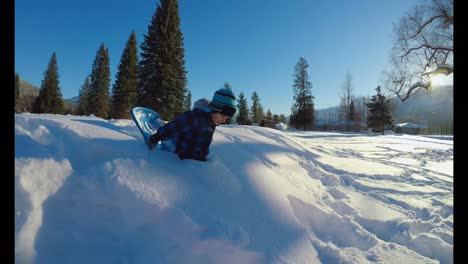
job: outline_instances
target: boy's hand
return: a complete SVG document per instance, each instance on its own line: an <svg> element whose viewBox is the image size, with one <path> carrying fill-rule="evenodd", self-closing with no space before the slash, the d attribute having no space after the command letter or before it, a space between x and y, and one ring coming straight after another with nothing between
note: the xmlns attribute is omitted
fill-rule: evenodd
<svg viewBox="0 0 468 264"><path fill-rule="evenodd" d="M159 141L159 137L156 135L158 134L155 134L151 135L148 139L147 144L149 148L150 149L154 149L155 145L156 146Z"/></svg>

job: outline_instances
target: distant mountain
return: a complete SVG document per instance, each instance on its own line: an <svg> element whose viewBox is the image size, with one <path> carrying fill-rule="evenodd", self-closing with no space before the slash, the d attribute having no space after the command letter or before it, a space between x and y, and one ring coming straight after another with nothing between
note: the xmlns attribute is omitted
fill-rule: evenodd
<svg viewBox="0 0 468 264"><path fill-rule="evenodd" d="M79 96L76 96L68 99L64 99L67 100L74 104L79 104Z"/></svg>
<svg viewBox="0 0 468 264"><path fill-rule="evenodd" d="M27 97L27 104L31 104L33 99L37 97L39 94L40 88L32 84L25 80L21 79L20 80L20 96L24 98ZM78 107L79 101L79 96L78 96L68 99L62 99L64 104L64 108L66 113L74 112L74 110Z"/></svg>
<svg viewBox="0 0 468 264"><path fill-rule="evenodd" d="M339 106L334 106L336 107L331 107L320 109L316 109L314 115L315 113L315 120L319 120L323 121L330 120L338 120L339 112Z"/></svg>
<svg viewBox="0 0 468 264"><path fill-rule="evenodd" d="M442 124L453 121L453 85L447 85L438 87L429 91L422 89L416 90L406 101L402 102L397 97L391 98L391 103L392 101L394 123L400 123L407 122L425 124Z"/></svg>
<svg viewBox="0 0 468 264"><path fill-rule="evenodd" d="M20 95L31 95L35 97L37 97L39 94L40 88L39 88L28 82L24 80L20 79Z"/></svg>
<svg viewBox="0 0 468 264"><path fill-rule="evenodd" d="M69 99L62 99L64 103L64 108L66 112L69 112L74 113L77 108L79 104L79 97L77 96Z"/></svg>
<svg viewBox="0 0 468 264"><path fill-rule="evenodd" d="M393 114L394 124L407 122L423 124L442 124L453 121L453 85L447 85L438 87L429 91L422 89L416 90L407 100L403 102L395 96L389 98L393 109ZM339 120L339 106L338 106L315 110L315 119L323 121L330 120Z"/></svg>

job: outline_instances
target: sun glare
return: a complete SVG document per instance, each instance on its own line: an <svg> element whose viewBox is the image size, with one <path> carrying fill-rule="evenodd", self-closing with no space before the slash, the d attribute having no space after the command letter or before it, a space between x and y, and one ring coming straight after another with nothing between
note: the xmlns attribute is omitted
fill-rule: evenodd
<svg viewBox="0 0 468 264"><path fill-rule="evenodd" d="M434 74L436 75L431 75L430 78L431 82L431 86L435 88L440 87L438 86L442 85L443 81L443 79L442 81L443 76L439 74Z"/></svg>
<svg viewBox="0 0 468 264"><path fill-rule="evenodd" d="M442 86L449 85L453 85L453 74L451 74L447 76L443 74L433 74L435 75L430 75L431 85L434 88L438 88Z"/></svg>

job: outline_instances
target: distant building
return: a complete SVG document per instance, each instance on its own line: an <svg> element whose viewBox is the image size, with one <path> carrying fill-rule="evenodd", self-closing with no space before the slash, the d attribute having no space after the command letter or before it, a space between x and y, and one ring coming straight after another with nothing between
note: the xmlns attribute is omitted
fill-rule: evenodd
<svg viewBox="0 0 468 264"><path fill-rule="evenodd" d="M395 132L399 133L410 134L423 134L427 133L427 125L416 124L412 123L400 123L395 126Z"/></svg>
<svg viewBox="0 0 468 264"><path fill-rule="evenodd" d="M286 124L279 122L281 123L276 123L275 125L275 129L284 131L288 130L288 126Z"/></svg>

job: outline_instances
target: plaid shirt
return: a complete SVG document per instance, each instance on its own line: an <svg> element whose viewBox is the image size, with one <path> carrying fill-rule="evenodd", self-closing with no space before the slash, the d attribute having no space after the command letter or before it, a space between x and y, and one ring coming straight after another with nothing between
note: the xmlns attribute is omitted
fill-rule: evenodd
<svg viewBox="0 0 468 264"><path fill-rule="evenodd" d="M200 109L195 109L190 111L186 111L177 118L158 129L156 136L157 139L162 141L167 140L172 138L176 138L176 154L182 159L188 159L205 160L209 152L209 147L211 143L216 126L212 121L211 114Z"/></svg>

